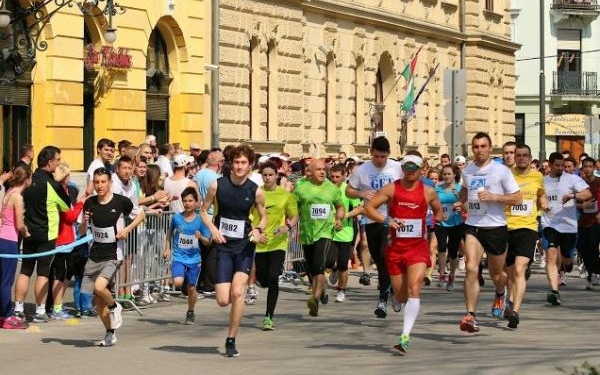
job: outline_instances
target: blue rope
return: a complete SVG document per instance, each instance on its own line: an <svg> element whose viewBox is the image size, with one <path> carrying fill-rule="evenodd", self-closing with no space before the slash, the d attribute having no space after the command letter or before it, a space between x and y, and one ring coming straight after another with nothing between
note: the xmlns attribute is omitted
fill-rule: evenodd
<svg viewBox="0 0 600 375"><path fill-rule="evenodd" d="M66 245L62 245L54 249L47 251L39 253L31 254L4 254L0 253L0 258L8 258L12 259L19 258L32 258L48 256L53 255L59 253L69 253L77 246L91 242L93 239L93 235L89 234L70 244Z"/></svg>

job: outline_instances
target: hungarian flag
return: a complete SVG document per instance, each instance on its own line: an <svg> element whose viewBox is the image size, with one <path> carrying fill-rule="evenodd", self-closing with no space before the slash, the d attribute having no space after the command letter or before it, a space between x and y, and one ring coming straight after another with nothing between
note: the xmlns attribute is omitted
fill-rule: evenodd
<svg viewBox="0 0 600 375"><path fill-rule="evenodd" d="M422 48L422 45L412 58L410 62L404 69L401 75L406 79L407 85L405 86L406 92L404 100L401 109L407 113L413 106L415 99L415 88L414 75L415 69L417 62L418 55Z"/></svg>

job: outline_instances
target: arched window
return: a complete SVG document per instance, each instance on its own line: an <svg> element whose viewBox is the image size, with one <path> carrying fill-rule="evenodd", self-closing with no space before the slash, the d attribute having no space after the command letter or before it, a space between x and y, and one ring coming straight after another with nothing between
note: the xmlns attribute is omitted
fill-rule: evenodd
<svg viewBox="0 0 600 375"><path fill-rule="evenodd" d="M168 142L169 138L169 86L172 80L170 74L167 45L158 28L154 28L150 36L147 50L146 79L146 109L147 117L146 132L156 136L157 144L163 144Z"/></svg>

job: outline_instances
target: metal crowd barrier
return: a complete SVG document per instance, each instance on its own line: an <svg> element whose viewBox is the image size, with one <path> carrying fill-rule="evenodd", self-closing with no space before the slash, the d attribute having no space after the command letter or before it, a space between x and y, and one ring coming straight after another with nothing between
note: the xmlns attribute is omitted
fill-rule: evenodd
<svg viewBox="0 0 600 375"><path fill-rule="evenodd" d="M147 214L144 222L131 232L121 244L124 258L123 262L117 274L114 287L118 297L120 288L137 286L142 290L142 294L148 295L150 284L155 283L159 284L170 277L170 259L163 259L163 254L167 232L169 228L174 213L169 211L158 214ZM139 307L131 300L117 297L116 300L128 307L135 309L139 314L143 315Z"/></svg>
<svg viewBox="0 0 600 375"><path fill-rule="evenodd" d="M302 246L299 239L299 224L296 224L289 233L289 243L285 258L283 274L279 277L281 282L290 282L297 286L302 282L302 276L306 275L306 268Z"/></svg>

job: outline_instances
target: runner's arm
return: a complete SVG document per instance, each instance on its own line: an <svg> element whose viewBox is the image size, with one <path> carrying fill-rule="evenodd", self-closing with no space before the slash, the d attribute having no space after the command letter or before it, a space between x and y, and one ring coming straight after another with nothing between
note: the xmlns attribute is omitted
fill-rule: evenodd
<svg viewBox="0 0 600 375"><path fill-rule="evenodd" d="M213 204L216 196L217 186L217 179L210 184L209 189L203 202L200 209L200 216L204 224L209 230L211 234L212 238L215 243L225 243L226 241L224 236L220 233L218 229L213 223L209 216L208 211ZM217 208L218 211L218 205Z"/></svg>
<svg viewBox="0 0 600 375"><path fill-rule="evenodd" d="M365 213L368 218L376 222L381 223L385 222L386 217L377 211L378 207L385 204L393 198L394 190L394 184L387 184L380 190L377 193L373 198L366 203L365 208Z"/></svg>
<svg viewBox="0 0 600 375"><path fill-rule="evenodd" d="M425 187L425 193L427 201L433 212L433 216L436 223L440 223L440 222L444 221L444 216L443 211L440 200L434 189L430 187Z"/></svg>

